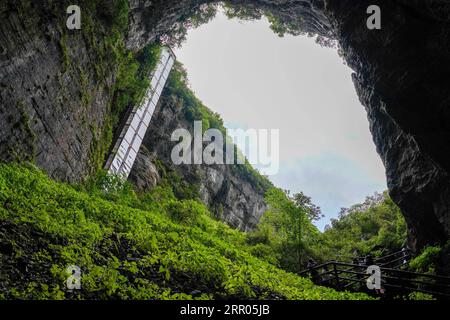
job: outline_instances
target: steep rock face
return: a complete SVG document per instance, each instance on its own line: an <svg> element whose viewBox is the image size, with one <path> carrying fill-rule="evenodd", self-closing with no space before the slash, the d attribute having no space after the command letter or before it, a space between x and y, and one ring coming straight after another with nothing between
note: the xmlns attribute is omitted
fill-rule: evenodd
<svg viewBox="0 0 450 320"><path fill-rule="evenodd" d="M99 63L93 53L93 49L85 37L80 32L74 32L68 36L63 31L66 16L64 6L53 6L44 3L38 4L32 1L21 3L9 0L0 2L0 18L2 22L0 30L0 159L5 161L22 160L32 160L56 179L67 181L78 181L96 169L94 146L100 139L106 113L111 97L110 89L113 83L113 74L109 74L101 81L94 76L95 65Z"/></svg>
<svg viewBox="0 0 450 320"><path fill-rule="evenodd" d="M156 109L150 126L145 137L144 142L129 178L140 192L148 192L161 178L161 174L155 169L162 165L165 170L175 171L177 175L187 182L197 186L202 202L209 206L216 217L239 229L246 231L254 229L260 218L267 208L264 199L264 191L255 187L241 176L228 165L174 165L171 159L171 150L178 142L171 142L171 134L178 128L188 129L192 134L192 122L188 120L182 107L175 103L175 98L170 93L166 91Z"/></svg>
<svg viewBox="0 0 450 320"><path fill-rule="evenodd" d="M130 179L133 183L137 191L144 193L149 191L156 187L161 180L161 177L155 164L156 159L154 156L147 148L145 145L142 145L140 150L138 154L132 171L130 175Z"/></svg>
<svg viewBox="0 0 450 320"><path fill-rule="evenodd" d="M382 8L382 30L370 31L365 27L365 16L360 13L371 3L367 1L358 1L358 6L351 6L354 1L328 1L329 16L337 30L337 36L345 53L345 59L355 72L353 79L362 104L366 107L371 129L377 149L385 164L388 184L391 196L400 207L408 223L410 242L413 248L418 249L429 243L444 243L450 236L449 187L450 128L448 80L443 76L450 71L449 40L450 28L449 21L450 3L446 1L379 1L378 5Z"/></svg>

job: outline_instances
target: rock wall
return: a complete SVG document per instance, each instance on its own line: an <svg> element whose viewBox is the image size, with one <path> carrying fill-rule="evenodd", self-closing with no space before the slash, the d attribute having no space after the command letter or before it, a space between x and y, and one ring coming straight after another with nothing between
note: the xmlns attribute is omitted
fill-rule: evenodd
<svg viewBox="0 0 450 320"><path fill-rule="evenodd" d="M110 90L113 84L114 74L109 72L103 79L98 79L94 72L99 63L89 40L82 33L65 31L66 7L45 2L19 1L4 0L0 4L0 18L2 22L0 29L0 159L5 161L32 160L56 179L67 181L78 181L96 170L95 145L100 141L108 106L112 98Z"/></svg>
<svg viewBox="0 0 450 320"><path fill-rule="evenodd" d="M161 165L166 170L174 171L185 181L198 187L201 200L210 208L216 217L226 222L233 227L246 231L254 229L260 218L267 208L264 199L264 191L255 187L229 165L174 165L171 159L171 150L178 142L171 142L171 136L174 130L181 128L186 129L193 133L192 122L187 119L184 111L185 105L180 105L175 94L168 88L164 93L157 107L134 166L129 179L136 187L139 192L146 192L151 190L160 180L163 175L159 170Z"/></svg>
<svg viewBox="0 0 450 320"><path fill-rule="evenodd" d="M417 250L430 243L443 243L448 240L450 235L449 188L450 126L448 81L444 77L450 70L449 40L450 30L450 3L446 1L377 1L382 11L382 30L368 31L365 27L365 16L360 13L372 2L359 0L356 7L353 1L327 1L327 8L348 64L355 72L353 78L359 98L367 111L371 129L377 149L385 165L388 185L392 198L400 207L407 221L411 246Z"/></svg>
<svg viewBox="0 0 450 320"><path fill-rule="evenodd" d="M375 1L382 11L382 29L371 31L365 26L369 15L365 12L374 1L362 0L232 0L227 3L242 4L270 11L289 25L291 29L331 37L339 42L345 60L355 72L353 77L357 93L368 114L370 126L377 149L385 165L388 185L392 197L402 210L408 223L411 247L417 249L431 243L445 243L450 237L449 189L450 151L450 118L449 109L450 99L447 76L450 70L450 3L446 0L385 0ZM207 1L186 1L165 4L166 9L159 19L153 19L153 25L145 24L143 17L153 9L149 2L143 11L141 2L136 2L132 13L133 19L132 31L138 34L127 43L130 47L143 45L136 39L143 39L139 35L146 34L149 40L157 36L159 30L168 30L190 10Z"/></svg>

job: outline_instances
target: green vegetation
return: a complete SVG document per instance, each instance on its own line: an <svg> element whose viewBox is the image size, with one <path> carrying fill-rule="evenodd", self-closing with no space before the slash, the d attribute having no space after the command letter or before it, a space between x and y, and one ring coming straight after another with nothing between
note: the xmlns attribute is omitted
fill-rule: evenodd
<svg viewBox="0 0 450 320"><path fill-rule="evenodd" d="M266 193L266 201L270 209L265 213L260 222L257 230L249 234L249 242L257 247L252 249L259 257L267 259L272 262L276 261L277 265L285 270L296 272L302 271L305 267L309 258L316 257L315 248L316 244L320 244L320 232L311 222L310 218L312 210L306 203L297 200L301 198L301 194L290 197L289 194L279 189L273 188Z"/></svg>
<svg viewBox="0 0 450 320"><path fill-rule="evenodd" d="M408 295L408 300L436 300L432 295L420 292L413 292Z"/></svg>
<svg viewBox="0 0 450 320"><path fill-rule="evenodd" d="M281 20L270 11L255 7L251 5L244 4L240 5L232 4L225 4L224 7L226 16L230 19L238 19L243 21L247 21L258 20L265 16L269 21L271 30L276 34L281 37L285 37L285 34L300 35L305 33L298 29L298 26L292 23L283 21Z"/></svg>
<svg viewBox="0 0 450 320"><path fill-rule="evenodd" d="M406 223L399 209L385 192L384 194L375 194L374 196L368 197L364 203L355 205L348 209L343 209L340 214L338 219L332 220L331 227L326 230L323 235L323 241L325 242L323 256L329 259L333 259L350 262L352 257L371 254L375 257L392 252L400 251L406 242Z"/></svg>
<svg viewBox="0 0 450 320"><path fill-rule="evenodd" d="M438 261L441 251L441 247L432 246L428 246L422 250L421 254L419 255L409 262L409 265L412 270L422 273L435 274L436 268L436 264Z"/></svg>
<svg viewBox="0 0 450 320"><path fill-rule="evenodd" d="M196 28L203 24L207 23L212 20L215 16L218 8L218 4L202 4L192 8L187 12L184 15L179 21L175 23L167 33L163 36L161 40L166 44L172 47L182 46L181 45L186 39L187 33L189 29Z"/></svg>
<svg viewBox="0 0 450 320"><path fill-rule="evenodd" d="M194 181L189 182L182 178L176 171L170 170L166 168L160 163L160 169L159 171L162 175L162 179L158 184L163 187L172 189L175 197L181 200L200 200L200 189L199 185L200 181L200 177L197 176Z"/></svg>
<svg viewBox="0 0 450 320"><path fill-rule="evenodd" d="M105 299L109 298L132 299L209 299L213 298L334 299L367 299L364 294L352 294L315 286L308 280L282 270L252 255L251 248L246 243L246 235L210 218L208 210L201 204L190 200L177 200L169 188L157 187L149 194L138 197L129 188L115 187L116 183L112 179L108 185L112 186L107 194L98 187L102 183L92 183L86 187L76 187L54 182L32 166L7 165L1 164L0 169L0 231L3 235L0 240L2 273L0 286L4 288L2 298L45 299ZM70 292L65 289L66 269L70 265L78 265L82 271L82 289Z"/></svg>
<svg viewBox="0 0 450 320"><path fill-rule="evenodd" d="M176 97L177 100L175 104L178 108L182 108L187 120L193 123L195 121L202 121L203 125L203 130L206 130L210 128L219 129L225 137L226 133L226 130L220 115L212 111L207 107L196 97L194 93L189 87L187 75L187 72L180 62L177 61L169 77L165 91L167 96L171 96Z"/></svg>
<svg viewBox="0 0 450 320"><path fill-rule="evenodd" d="M256 230L248 234L248 241L252 246L253 253L259 257L277 265L285 270L296 272L306 269L307 262L310 258L318 262L333 260L352 262L353 258L370 254L375 257L401 250L406 241L406 225L398 207L391 200L386 193L368 197L364 203L356 205L348 209L343 209L339 218L332 221L332 226L330 226L322 233L311 223L322 216L320 209L312 203L310 198L301 193L293 195L278 189L272 188L266 194L266 201L270 209L263 215Z"/></svg>
<svg viewBox="0 0 450 320"><path fill-rule="evenodd" d="M286 34L315 36L310 33L303 32L300 24L296 24L291 21L286 21L273 14L270 9L263 9L250 4L232 4L228 3L224 4L211 3L197 6L193 8L188 12L166 33L162 39L163 42L173 47L177 46L181 46L186 39L187 33L190 29L198 27L211 21L216 15L221 6L229 19L238 19L242 21L247 21L258 20L265 16L269 20L270 26L273 32L282 37Z"/></svg>
<svg viewBox="0 0 450 320"><path fill-rule="evenodd" d="M311 38L315 38L316 43L324 47L339 49L337 41L336 41L331 38L318 35L314 32L304 30L312 29L310 23L304 18L298 17L294 20L287 17L283 17L270 9L272 8L263 8L257 7L251 4L225 4L223 5L225 13L229 19L238 19L244 21L258 20L264 17L266 17L270 25L271 30L280 37L283 37L287 34L295 36L307 36Z"/></svg>
<svg viewBox="0 0 450 320"><path fill-rule="evenodd" d="M120 57L119 71L115 85L115 96L111 112L114 125L118 123L121 115L129 108L139 104L144 96L146 91L149 86L149 74L156 66L158 59L159 59L160 49L159 45L152 44L145 47L142 51L136 54L126 51L122 46L122 50L117 53Z"/></svg>
<svg viewBox="0 0 450 320"><path fill-rule="evenodd" d="M63 33L60 38L59 43L60 49L62 53L62 58L64 67L64 71L66 71L70 64L70 60L69 59L67 46L66 44L67 38L66 34Z"/></svg>
<svg viewBox="0 0 450 320"><path fill-rule="evenodd" d="M101 54L113 55L114 64L118 68L116 81L113 90L113 100L108 110L104 125L101 131L101 135L92 148L93 152L93 162L97 163L96 168L98 171L103 166L106 155L112 143L114 133L118 128L119 123L129 109L139 104L144 96L149 84L149 74L155 67L159 58L161 46L155 43L148 45L137 53L133 53L126 49L121 34L117 32L105 40L107 50Z"/></svg>
<svg viewBox="0 0 450 320"><path fill-rule="evenodd" d="M172 47L181 46L186 39L187 34L190 29L198 27L211 21L216 15L219 8L223 8L224 12L229 19L238 19L242 21L246 21L259 20L265 16L268 20L272 31L279 36L283 37L287 34L296 36L303 35L310 37L315 37L317 43L322 46L337 48L337 42L327 37L319 36L312 32L304 31L311 28L311 23L302 19L298 18L294 20L281 16L272 10L270 6L263 8L251 4L221 3L223 4L209 3L193 7L190 11L183 15L179 21L174 24L171 29L160 39L166 44Z"/></svg>

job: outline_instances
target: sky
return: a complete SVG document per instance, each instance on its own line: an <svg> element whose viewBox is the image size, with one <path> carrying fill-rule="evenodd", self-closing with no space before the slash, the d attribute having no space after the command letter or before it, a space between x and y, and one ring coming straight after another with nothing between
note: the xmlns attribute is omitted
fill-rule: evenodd
<svg viewBox="0 0 450 320"><path fill-rule="evenodd" d="M351 77L352 70L345 65L334 49L319 47L312 38L287 36L280 38L271 31L266 20L246 22L228 19L220 12L213 21L189 32L187 40L181 48L175 50L178 59L186 67L191 88L205 105L221 115L227 128L279 129L280 139L280 169L278 174L268 177L277 186L295 193L301 191L310 196L315 204L320 206L325 217L315 224L321 229L337 216L341 207L347 207L363 201L367 195L386 190L385 170L373 143L365 110L359 101Z"/></svg>

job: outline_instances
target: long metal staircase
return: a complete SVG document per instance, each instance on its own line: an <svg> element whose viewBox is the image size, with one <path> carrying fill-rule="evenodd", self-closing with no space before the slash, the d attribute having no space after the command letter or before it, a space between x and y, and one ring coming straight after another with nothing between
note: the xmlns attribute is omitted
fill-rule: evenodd
<svg viewBox="0 0 450 320"><path fill-rule="evenodd" d="M160 59L155 70L150 77L150 85L141 104L134 107L128 118L106 163L105 168L110 174L121 176L123 179L127 179L131 171L145 135L150 124L152 117L170 73L175 63L176 59L175 55L171 49L167 47L162 47Z"/></svg>

